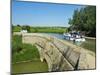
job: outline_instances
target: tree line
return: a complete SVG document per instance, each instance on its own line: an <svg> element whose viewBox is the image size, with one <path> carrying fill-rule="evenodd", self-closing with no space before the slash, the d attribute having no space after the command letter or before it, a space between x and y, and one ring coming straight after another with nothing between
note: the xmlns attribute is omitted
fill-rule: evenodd
<svg viewBox="0 0 100 75"><path fill-rule="evenodd" d="M70 24L69 30L83 31L84 31L87 36L90 36L95 37L96 35L96 6L86 6L84 7L80 8L82 9L78 9L74 10L74 12L72 18L70 18L68 23Z"/></svg>

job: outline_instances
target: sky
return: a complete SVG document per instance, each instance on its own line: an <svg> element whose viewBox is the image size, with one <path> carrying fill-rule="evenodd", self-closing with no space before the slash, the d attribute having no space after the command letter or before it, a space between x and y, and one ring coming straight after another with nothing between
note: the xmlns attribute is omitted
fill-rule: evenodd
<svg viewBox="0 0 100 75"><path fill-rule="evenodd" d="M13 1L12 4L12 24L15 25L20 24L18 25L23 25L38 26L50 26L48 27L53 26L67 27L69 26L68 21L68 19L72 17L73 15L73 13L75 9L79 9L83 7L84 6L79 5L63 4L49 3L31 2L17 1Z"/></svg>

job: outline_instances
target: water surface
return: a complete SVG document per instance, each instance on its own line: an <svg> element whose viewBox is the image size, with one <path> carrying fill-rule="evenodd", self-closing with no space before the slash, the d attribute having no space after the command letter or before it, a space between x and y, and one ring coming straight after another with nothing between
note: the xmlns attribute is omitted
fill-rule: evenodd
<svg viewBox="0 0 100 75"><path fill-rule="evenodd" d="M18 63L14 64L12 64L12 73L15 73L13 74L18 73L26 73L39 72L47 72L48 70L48 66L46 62L42 62L39 60L35 61L27 62Z"/></svg>

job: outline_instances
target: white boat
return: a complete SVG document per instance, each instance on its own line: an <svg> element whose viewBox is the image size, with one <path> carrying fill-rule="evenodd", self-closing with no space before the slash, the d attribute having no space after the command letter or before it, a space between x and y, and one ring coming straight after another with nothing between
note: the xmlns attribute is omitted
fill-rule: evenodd
<svg viewBox="0 0 100 75"><path fill-rule="evenodd" d="M64 34L64 39L73 41L80 42L84 42L85 40L84 36L80 36L79 34L75 33L64 33L63 36Z"/></svg>

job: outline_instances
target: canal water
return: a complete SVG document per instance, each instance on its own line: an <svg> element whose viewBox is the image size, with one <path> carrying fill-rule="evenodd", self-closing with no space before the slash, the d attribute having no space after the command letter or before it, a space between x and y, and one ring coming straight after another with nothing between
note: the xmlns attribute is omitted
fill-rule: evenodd
<svg viewBox="0 0 100 75"><path fill-rule="evenodd" d="M63 34L55 33L40 33L43 34L51 36L64 40L64 38Z"/></svg>
<svg viewBox="0 0 100 75"><path fill-rule="evenodd" d="M12 64L12 72L13 74L20 73L27 73L40 72L48 72L48 66L46 62L42 62L39 60L35 61L27 62L18 63L14 64Z"/></svg>
<svg viewBox="0 0 100 75"><path fill-rule="evenodd" d="M40 33L43 34L56 37L57 38L67 41L73 44L84 48L90 50L94 52L96 52L96 39L86 39L86 41L84 42L75 42L64 39L64 38L63 34L55 33Z"/></svg>

